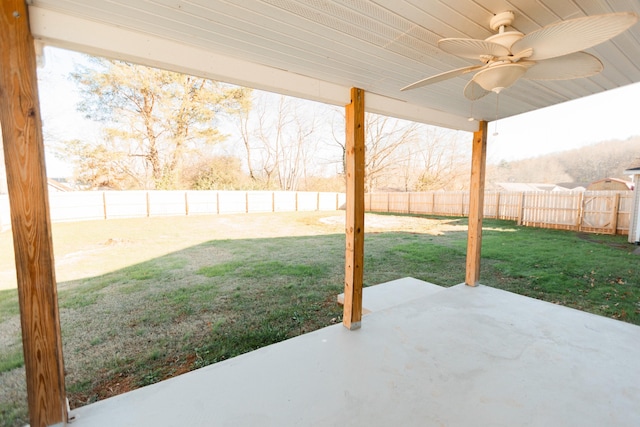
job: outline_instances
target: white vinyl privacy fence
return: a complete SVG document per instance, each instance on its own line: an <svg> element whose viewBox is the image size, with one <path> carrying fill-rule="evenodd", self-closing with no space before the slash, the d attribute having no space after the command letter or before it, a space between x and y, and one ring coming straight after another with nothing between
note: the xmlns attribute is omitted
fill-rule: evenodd
<svg viewBox="0 0 640 427"><path fill-rule="evenodd" d="M50 192L49 197L51 219L53 222L138 217L214 214L308 211L323 211L336 210L342 207L346 201L345 193L319 192L250 191L86 191L84 192ZM10 224L8 195L0 195L0 230L8 229Z"/></svg>

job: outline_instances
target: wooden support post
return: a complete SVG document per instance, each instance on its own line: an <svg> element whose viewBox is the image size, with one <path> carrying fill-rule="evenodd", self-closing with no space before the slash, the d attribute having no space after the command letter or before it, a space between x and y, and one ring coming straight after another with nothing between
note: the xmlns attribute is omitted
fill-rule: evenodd
<svg viewBox="0 0 640 427"><path fill-rule="evenodd" d="M346 107L346 229L345 272L344 306L343 319L344 326L352 331L361 327L362 305L364 234L364 158L365 154L364 139L364 91L357 88L351 88L351 103Z"/></svg>
<svg viewBox="0 0 640 427"><path fill-rule="evenodd" d="M468 232L467 254L466 261L466 276L465 283L469 286L476 286L479 284L481 253L483 210L486 160L487 126L487 122L479 121L479 131L474 133L473 139L470 190Z"/></svg>
<svg viewBox="0 0 640 427"><path fill-rule="evenodd" d="M34 42L30 32L27 8L25 0L3 0L0 4L0 99L0 120L2 131L15 255L23 346L30 422L30 426L48 426L68 422L67 416L62 346L53 253L41 118L38 96Z"/></svg>

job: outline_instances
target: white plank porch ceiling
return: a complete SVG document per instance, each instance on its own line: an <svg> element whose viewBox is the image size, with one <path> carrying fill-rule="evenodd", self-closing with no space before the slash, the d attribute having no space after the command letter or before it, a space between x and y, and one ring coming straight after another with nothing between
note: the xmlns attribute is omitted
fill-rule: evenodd
<svg viewBox="0 0 640 427"><path fill-rule="evenodd" d="M357 86L367 91L369 111L465 130L477 130L477 124L467 121L472 109L474 117L490 121L496 119L496 94L491 94L473 104L463 96L463 89L471 74L408 92L399 92L400 88L419 79L475 63L443 52L437 48L437 40L446 37L485 38L492 34L488 23L494 14L508 10L514 11L516 16L513 27L525 34L556 21L603 13L629 11L640 13L640 0L270 0L31 0L30 9L32 32L45 43L200 75L224 81L340 105L348 103L348 88ZM503 118L623 86L640 81L640 23L624 33L588 51L604 63L604 72L593 77L566 81L538 82L522 80L500 94L498 118Z"/></svg>

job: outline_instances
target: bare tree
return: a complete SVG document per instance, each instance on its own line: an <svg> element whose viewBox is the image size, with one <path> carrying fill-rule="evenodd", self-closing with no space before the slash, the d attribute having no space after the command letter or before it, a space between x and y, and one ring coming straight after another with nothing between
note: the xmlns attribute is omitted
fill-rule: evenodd
<svg viewBox="0 0 640 427"><path fill-rule="evenodd" d="M420 170L415 187L419 191L432 190L459 190L467 187L470 170L470 146L460 142L461 137L466 141L472 141L468 134L437 127L421 125L420 130L421 139L420 148L416 153L420 159Z"/></svg>
<svg viewBox="0 0 640 427"><path fill-rule="evenodd" d="M255 93L253 99L253 109L237 122L245 150L250 177L256 181L261 181L262 187L296 191L309 174L314 174L313 161L318 150L317 133L317 119L315 111L305 102L294 98L266 93Z"/></svg>
<svg viewBox="0 0 640 427"><path fill-rule="evenodd" d="M460 177L468 178L469 164L469 148L459 143L461 137L467 138L468 134L373 114L365 114L365 188L367 192L382 188L406 191L444 189L458 189L462 186ZM344 134L337 130L334 125L333 138L334 144L339 147L343 169L345 155Z"/></svg>

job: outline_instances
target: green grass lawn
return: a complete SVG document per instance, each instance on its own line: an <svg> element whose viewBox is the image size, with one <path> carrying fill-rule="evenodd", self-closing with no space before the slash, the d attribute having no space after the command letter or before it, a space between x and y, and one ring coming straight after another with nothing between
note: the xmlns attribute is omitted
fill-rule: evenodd
<svg viewBox="0 0 640 427"><path fill-rule="evenodd" d="M292 227L302 230L293 236L271 234L257 239L236 234L226 239L231 229L225 224L206 227L221 218L134 220L55 225L56 257L78 252L107 238L115 242L104 255L112 267L108 272L61 282L58 287L68 392L72 408L151 383L341 321L341 307L335 303L336 295L342 291L344 271L344 234L337 232L342 226L320 226L319 219L328 213L265 214L264 221L274 229ZM484 220L481 283L536 298L640 325L640 258L624 236L607 236L519 227L507 221ZM448 287L465 281L466 219L406 216L429 227L413 227L400 231L378 229L365 235L365 287L408 276ZM0 425L20 425L26 422L24 391L13 384L20 375L22 363L16 290L0 291L0 388L14 391L0 396ZM102 227L92 239L82 232L83 245L73 244L73 234L92 227ZM234 216L251 234L250 221L263 216ZM146 257L134 252L147 245L155 245ZM96 253L89 253L86 263L95 263ZM83 272L89 268L80 262L79 267Z"/></svg>

